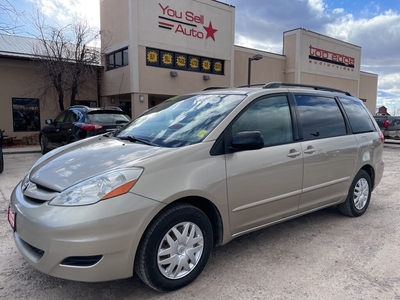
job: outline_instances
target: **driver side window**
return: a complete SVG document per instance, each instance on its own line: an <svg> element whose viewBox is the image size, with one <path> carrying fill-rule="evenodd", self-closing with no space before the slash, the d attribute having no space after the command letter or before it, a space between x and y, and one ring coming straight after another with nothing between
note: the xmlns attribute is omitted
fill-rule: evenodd
<svg viewBox="0 0 400 300"><path fill-rule="evenodd" d="M264 138L264 146L270 146L292 142L293 138L291 116L287 98L286 95L278 95L264 98L257 100L247 107L243 114L238 118L232 126L232 138L237 132L248 131L260 131Z"/></svg>
<svg viewBox="0 0 400 300"><path fill-rule="evenodd" d="M65 111L64 111L59 115L58 115L54 121L54 124L58 124L63 123L65 117L68 112L67 110Z"/></svg>

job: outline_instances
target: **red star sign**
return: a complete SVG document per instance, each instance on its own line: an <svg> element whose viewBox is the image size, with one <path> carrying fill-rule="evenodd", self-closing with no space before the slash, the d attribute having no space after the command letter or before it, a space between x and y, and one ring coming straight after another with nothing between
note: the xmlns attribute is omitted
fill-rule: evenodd
<svg viewBox="0 0 400 300"><path fill-rule="evenodd" d="M203 26L207 33L206 35L206 39L210 37L215 41L215 37L214 36L215 32L217 32L217 30L212 27L212 24L210 20L208 28L207 26Z"/></svg>

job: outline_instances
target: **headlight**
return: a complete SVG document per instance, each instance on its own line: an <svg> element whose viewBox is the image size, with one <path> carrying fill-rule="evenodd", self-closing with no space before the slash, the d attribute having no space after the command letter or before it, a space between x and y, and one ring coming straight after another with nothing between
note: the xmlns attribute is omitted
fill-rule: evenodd
<svg viewBox="0 0 400 300"><path fill-rule="evenodd" d="M61 206L76 206L93 204L101 200L103 200L127 193L134 185L144 170L140 168L125 168L108 172L88 179L68 188L63 191L49 202L50 205Z"/></svg>

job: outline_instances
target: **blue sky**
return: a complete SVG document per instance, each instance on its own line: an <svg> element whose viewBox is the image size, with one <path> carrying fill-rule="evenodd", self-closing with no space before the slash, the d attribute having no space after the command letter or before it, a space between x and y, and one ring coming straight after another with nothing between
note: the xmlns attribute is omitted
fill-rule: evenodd
<svg viewBox="0 0 400 300"><path fill-rule="evenodd" d="M220 2L235 5L236 11L235 44L281 54L282 50L282 32L300 27L346 41L362 47L362 70L378 74L378 97L377 106L385 105L389 110L400 109L400 0L394 0L277 0L220 0ZM10 1L18 10L24 11L26 16L32 12L32 5L36 4L49 19L61 23L66 21L71 15L78 14L87 17L93 26L99 26L99 0L14 0ZM24 35L32 31L27 23L18 30L17 34ZM8 20L7 16L0 13L0 23ZM6 0L0 0L0 6L6 4Z"/></svg>

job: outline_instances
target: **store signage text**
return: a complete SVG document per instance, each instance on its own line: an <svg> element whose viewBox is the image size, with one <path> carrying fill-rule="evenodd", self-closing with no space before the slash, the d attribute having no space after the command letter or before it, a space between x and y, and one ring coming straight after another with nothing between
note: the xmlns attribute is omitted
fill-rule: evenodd
<svg viewBox="0 0 400 300"><path fill-rule="evenodd" d="M206 39L210 38L215 41L215 33L219 30L213 28L211 20L208 26L204 26L205 22L205 15L197 15L191 11L184 11L171 8L169 5L165 5L158 3L161 10L161 15L159 15L159 27L165 29L172 30L176 33L181 34L199 39ZM199 25L204 25L200 29Z"/></svg>
<svg viewBox="0 0 400 300"><path fill-rule="evenodd" d="M149 66L158 67L188 71L205 73L209 73L217 75L224 75L224 61L220 59L199 56L190 54L173 52L173 51L151 48L146 48L146 65Z"/></svg>
<svg viewBox="0 0 400 300"><path fill-rule="evenodd" d="M309 59L320 61L321 65L323 61L325 65L330 66L332 63L332 65L336 65L337 67L341 66L345 68L351 68L353 69L355 65L355 58L342 54L314 47L311 44L309 47ZM317 62L314 63L317 64Z"/></svg>
<svg viewBox="0 0 400 300"><path fill-rule="evenodd" d="M164 7L160 2L159 5L160 6L162 10L162 14L167 16L176 18L177 19L184 19L189 22L192 22L200 24L204 24L204 15L196 16L193 12L189 11L186 11L184 15L182 11L178 11L171 8L168 5Z"/></svg>

